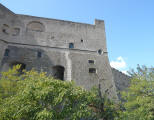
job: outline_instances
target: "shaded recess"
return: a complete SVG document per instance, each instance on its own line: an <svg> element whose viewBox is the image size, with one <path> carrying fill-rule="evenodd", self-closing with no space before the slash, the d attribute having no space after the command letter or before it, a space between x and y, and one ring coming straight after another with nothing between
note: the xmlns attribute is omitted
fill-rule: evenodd
<svg viewBox="0 0 154 120"><path fill-rule="evenodd" d="M6 34L9 34L9 26L7 24L3 24L2 28L2 32Z"/></svg>
<svg viewBox="0 0 154 120"><path fill-rule="evenodd" d="M20 65L20 69L18 70L19 74L22 74L24 69L26 69L26 64L19 62L14 62L10 64L10 68L13 68L13 66Z"/></svg>
<svg viewBox="0 0 154 120"><path fill-rule="evenodd" d="M65 68L62 66L54 66L53 69L53 77L57 79L64 80L64 74Z"/></svg>

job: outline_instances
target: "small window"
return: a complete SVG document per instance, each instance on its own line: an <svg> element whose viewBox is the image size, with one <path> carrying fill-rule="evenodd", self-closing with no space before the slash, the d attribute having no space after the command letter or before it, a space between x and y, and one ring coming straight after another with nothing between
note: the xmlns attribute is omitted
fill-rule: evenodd
<svg viewBox="0 0 154 120"><path fill-rule="evenodd" d="M89 73L96 73L96 68L89 68Z"/></svg>
<svg viewBox="0 0 154 120"><path fill-rule="evenodd" d="M83 39L81 39L81 43L83 43Z"/></svg>
<svg viewBox="0 0 154 120"><path fill-rule="evenodd" d="M37 53L37 57L40 58L42 57L42 54L39 50Z"/></svg>
<svg viewBox="0 0 154 120"><path fill-rule="evenodd" d="M6 29L2 29L3 33L6 33Z"/></svg>
<svg viewBox="0 0 154 120"><path fill-rule="evenodd" d="M93 64L94 64L94 60L88 60L88 63Z"/></svg>
<svg viewBox="0 0 154 120"><path fill-rule="evenodd" d="M99 49L98 52L99 55L103 54L103 50L101 49Z"/></svg>
<svg viewBox="0 0 154 120"><path fill-rule="evenodd" d="M8 49L6 49L4 55L5 56L9 56L10 50Z"/></svg>
<svg viewBox="0 0 154 120"><path fill-rule="evenodd" d="M69 43L69 48L72 49L74 48L74 43Z"/></svg>

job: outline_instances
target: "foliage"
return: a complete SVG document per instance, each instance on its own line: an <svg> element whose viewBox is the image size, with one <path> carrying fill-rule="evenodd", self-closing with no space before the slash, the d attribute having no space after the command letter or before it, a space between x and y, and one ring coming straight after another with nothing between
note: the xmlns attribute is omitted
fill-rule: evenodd
<svg viewBox="0 0 154 120"><path fill-rule="evenodd" d="M18 70L20 69L20 65L16 65L18 66L14 66L13 69L9 69L7 72L3 72L1 73L0 84L0 98L2 99L6 98L15 94L17 90L17 81L21 80L21 76L18 75Z"/></svg>
<svg viewBox="0 0 154 120"><path fill-rule="evenodd" d="M113 120L116 115L117 117L116 107L113 102L112 102L105 96L102 97L100 90L96 88L90 91L86 91L86 90L80 87L75 86L74 82L66 82L59 80L57 80L50 76L46 76L44 72L39 73L34 70L28 71L24 71L24 74L20 75L19 74L20 65L16 65L18 66L14 66L12 70L11 69L7 72L3 72L0 81L0 95L1 99L0 106L0 120L50 120L76 120L80 119L97 120L95 119Z"/></svg>
<svg viewBox="0 0 154 120"><path fill-rule="evenodd" d="M130 88L129 86L128 91L122 93L122 96L125 101L124 106L124 110L119 112L120 114L120 118L117 119L120 120L118 119L125 120L154 120L154 68L148 68L145 66L142 67L138 66L136 72L134 71L131 72L131 76L134 78L132 78Z"/></svg>
<svg viewBox="0 0 154 120"><path fill-rule="evenodd" d="M21 79L19 80L16 79L16 75L10 74L5 73L5 78L11 81L11 80L15 80L18 82L16 82L17 87L16 87L15 91L18 90L15 95L11 95L11 96L3 99L3 104L0 105L0 119L3 120L21 120L19 119L26 120L47 120L51 119L56 120L62 119L61 120L68 118L66 119L75 120L81 118L87 119L89 118L93 118L96 116L95 115L92 111L92 110L88 105L93 102L93 98L95 98L95 94L91 92L89 92L79 87L77 87L71 82L64 82L59 80L55 80L55 79L49 76L47 77L44 72L40 73L37 72L33 70L28 72L27 72L19 77L17 77ZM11 88L8 92L8 93L11 92Z"/></svg>
<svg viewBox="0 0 154 120"><path fill-rule="evenodd" d="M108 99L106 95L103 95L103 97L99 89L96 88L97 91L98 89L98 92L95 92L96 96L95 101L94 99L95 103L94 102L93 106L95 109L96 114L97 112L97 117L102 119L103 120L114 120L114 118L119 116L118 110L120 109L120 104L116 103L109 99Z"/></svg>

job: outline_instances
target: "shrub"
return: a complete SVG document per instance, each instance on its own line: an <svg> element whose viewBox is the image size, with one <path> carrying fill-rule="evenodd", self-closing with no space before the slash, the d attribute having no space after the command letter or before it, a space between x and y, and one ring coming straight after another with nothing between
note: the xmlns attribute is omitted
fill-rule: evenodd
<svg viewBox="0 0 154 120"><path fill-rule="evenodd" d="M137 71L138 72L131 72L132 78L130 87L129 87L127 92L122 92L122 96L125 101L123 107L124 105L124 110L122 111L120 111L120 118L117 119L120 120L118 119L125 120L154 120L154 68L148 68L144 66L142 67L138 66Z"/></svg>

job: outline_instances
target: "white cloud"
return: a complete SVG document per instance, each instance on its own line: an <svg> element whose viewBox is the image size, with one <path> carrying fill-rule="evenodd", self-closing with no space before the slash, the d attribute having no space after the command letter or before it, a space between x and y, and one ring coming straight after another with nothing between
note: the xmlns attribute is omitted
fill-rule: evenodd
<svg viewBox="0 0 154 120"><path fill-rule="evenodd" d="M125 71L123 71L121 72L127 75L129 75L127 71L123 70Z"/></svg>
<svg viewBox="0 0 154 120"><path fill-rule="evenodd" d="M116 69L121 69L126 68L126 63L122 57L121 56L117 58L116 61L111 61L110 63L111 67L115 68Z"/></svg>

